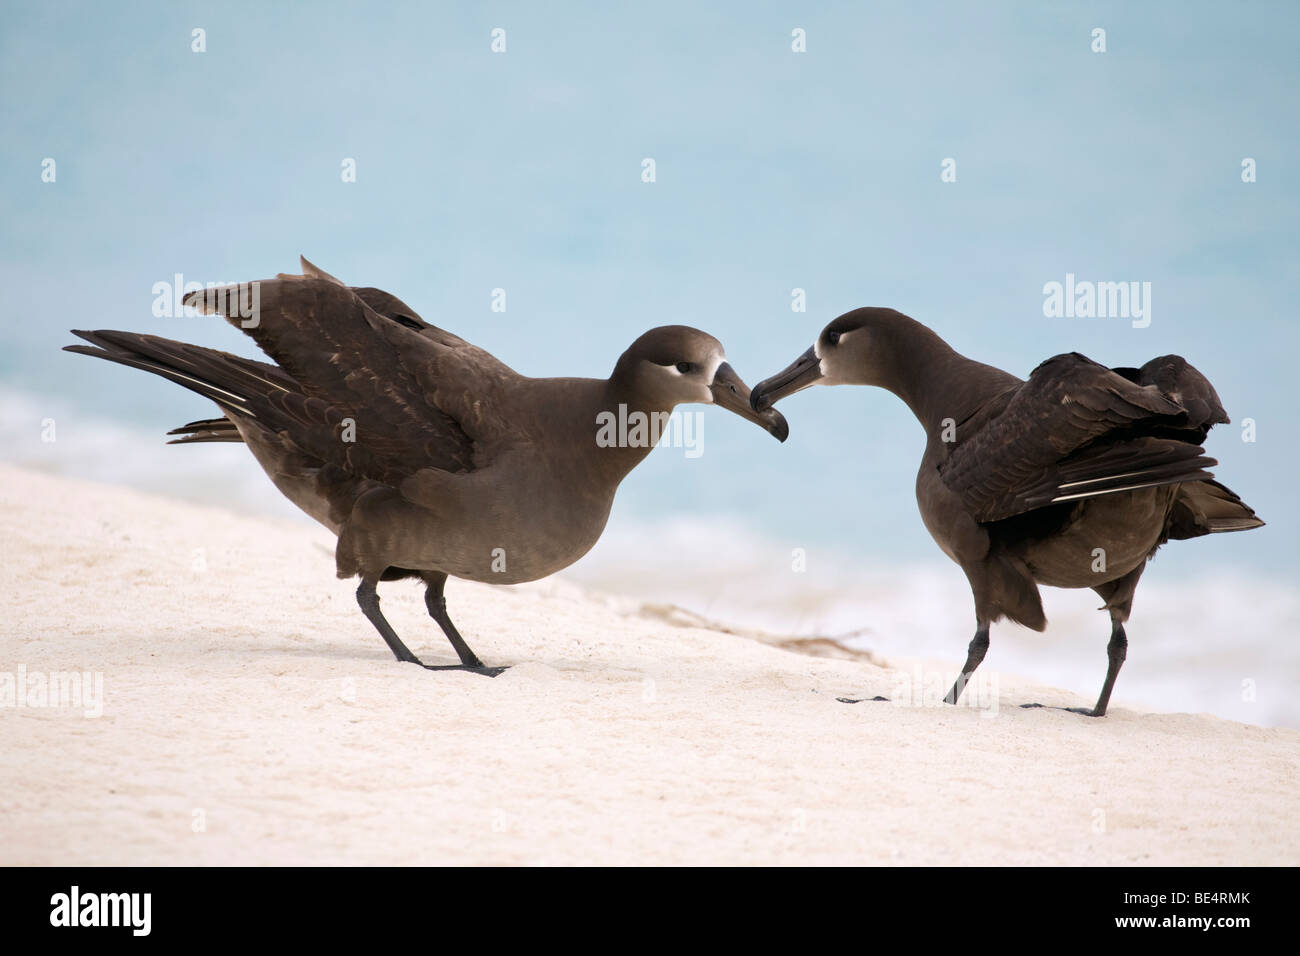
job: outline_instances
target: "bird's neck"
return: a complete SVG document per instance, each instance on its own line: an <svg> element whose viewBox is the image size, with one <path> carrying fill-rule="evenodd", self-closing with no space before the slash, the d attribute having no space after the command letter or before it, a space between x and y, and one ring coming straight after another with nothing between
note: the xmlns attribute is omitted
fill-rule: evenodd
<svg viewBox="0 0 1300 956"><path fill-rule="evenodd" d="M880 367L886 370L879 384L902 399L925 429L930 440L951 441L951 427L968 417L987 401L1021 381L1011 374L968 358L955 350L936 334L918 323L913 322L885 336L882 346L888 353Z"/></svg>
<svg viewBox="0 0 1300 956"><path fill-rule="evenodd" d="M592 391L577 424L579 431L579 445L584 448L585 464L595 480L612 488L617 486L627 474L649 455L662 432L672 408L650 400L632 384L616 375L598 384Z"/></svg>

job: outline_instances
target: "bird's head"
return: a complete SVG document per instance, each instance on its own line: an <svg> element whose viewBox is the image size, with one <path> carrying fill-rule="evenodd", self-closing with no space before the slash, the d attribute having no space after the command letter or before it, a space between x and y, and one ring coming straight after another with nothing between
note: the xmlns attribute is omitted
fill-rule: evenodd
<svg viewBox="0 0 1300 956"><path fill-rule="evenodd" d="M784 417L773 409L757 411L750 406L750 389L728 363L721 343L711 335L688 326L664 326L646 331L622 354L615 371L615 377L633 389L638 399L656 407L668 409L684 403L716 404L762 427L781 441L785 441L789 430Z"/></svg>
<svg viewBox="0 0 1300 956"><path fill-rule="evenodd" d="M751 406L757 411L767 410L782 398L813 385L881 385L887 382L890 363L896 361L896 349L892 346L903 326L918 326L914 321L891 308L866 307L854 310L837 317L824 328L812 346L785 369L759 383L751 393Z"/></svg>

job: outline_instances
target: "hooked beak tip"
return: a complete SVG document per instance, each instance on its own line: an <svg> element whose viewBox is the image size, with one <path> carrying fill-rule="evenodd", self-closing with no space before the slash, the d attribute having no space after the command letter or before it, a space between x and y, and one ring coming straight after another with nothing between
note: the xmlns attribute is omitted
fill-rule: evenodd
<svg viewBox="0 0 1300 956"><path fill-rule="evenodd" d="M757 413L762 413L772 408L775 402L787 396L814 384L823 377L819 361L814 348L810 348L784 370L758 383L751 392L749 400L752 410Z"/></svg>
<svg viewBox="0 0 1300 956"><path fill-rule="evenodd" d="M758 409L753 406L750 391L728 363L724 363L717 369L711 389L716 404L757 424L782 442L788 438L789 426L784 417L774 409L766 407Z"/></svg>

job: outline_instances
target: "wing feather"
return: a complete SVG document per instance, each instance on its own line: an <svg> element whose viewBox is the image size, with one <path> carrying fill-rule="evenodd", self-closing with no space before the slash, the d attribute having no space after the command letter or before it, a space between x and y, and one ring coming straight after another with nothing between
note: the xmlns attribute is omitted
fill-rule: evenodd
<svg viewBox="0 0 1300 956"><path fill-rule="evenodd" d="M1075 352L1050 358L1035 369L1027 381L994 397L957 429L957 442L939 468L943 483L957 493L976 521L996 521L1050 504L1145 487L1210 478L1207 469L1217 463L1198 447L1211 423L1228 420L1209 382L1179 356L1163 356L1136 370L1111 370Z"/></svg>

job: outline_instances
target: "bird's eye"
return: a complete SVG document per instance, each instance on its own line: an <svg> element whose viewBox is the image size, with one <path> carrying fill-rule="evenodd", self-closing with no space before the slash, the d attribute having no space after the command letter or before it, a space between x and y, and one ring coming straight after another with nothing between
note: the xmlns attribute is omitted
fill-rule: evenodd
<svg viewBox="0 0 1300 956"><path fill-rule="evenodd" d="M676 364L676 369L683 374L687 374L694 370L694 366L692 363L683 361Z"/></svg>
<svg viewBox="0 0 1300 956"><path fill-rule="evenodd" d="M833 346L838 344L840 337L840 333L837 331L832 331L827 333L826 338L828 344Z"/></svg>

